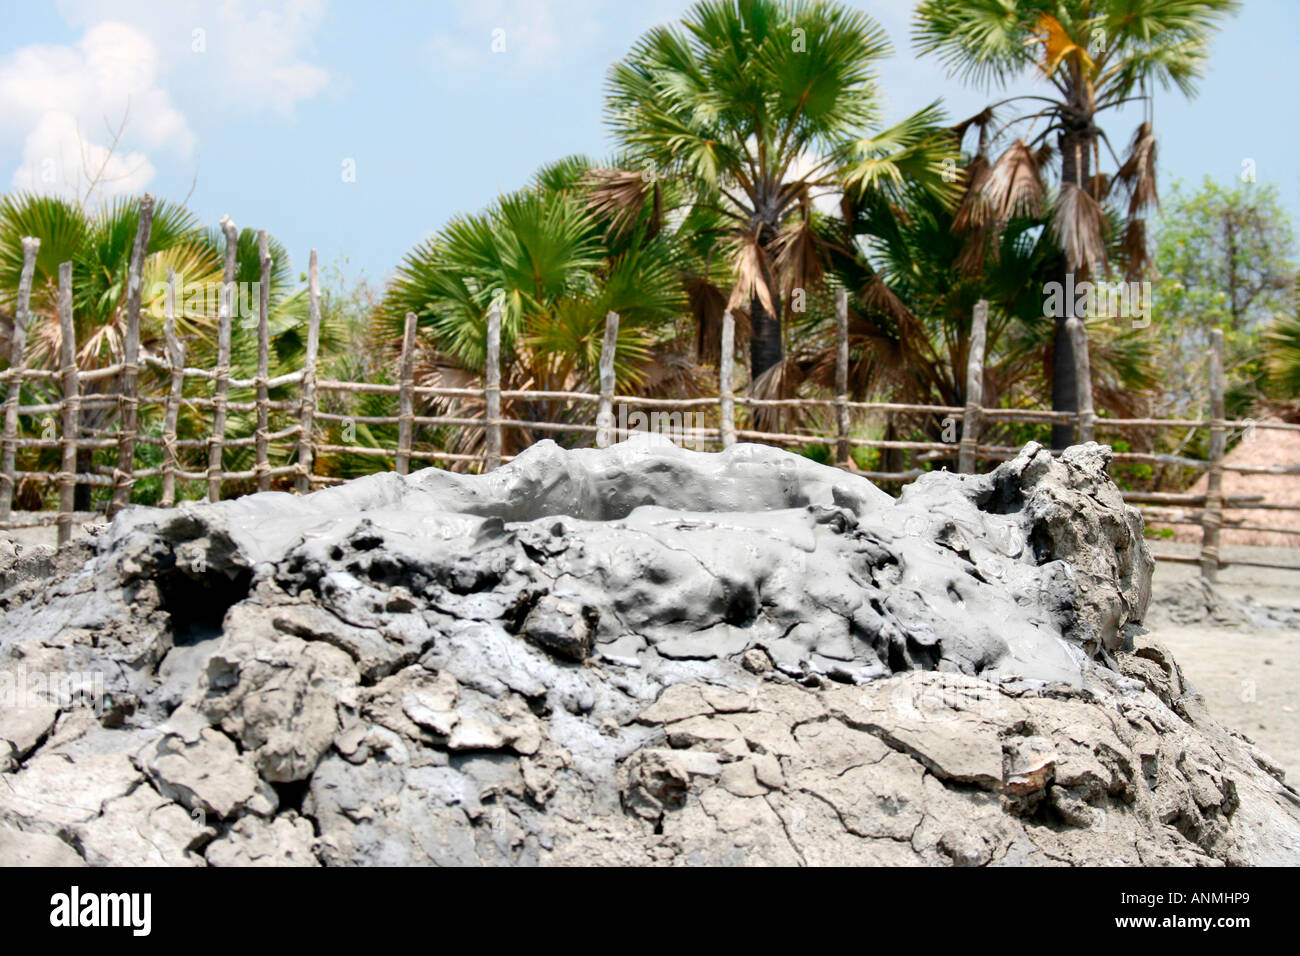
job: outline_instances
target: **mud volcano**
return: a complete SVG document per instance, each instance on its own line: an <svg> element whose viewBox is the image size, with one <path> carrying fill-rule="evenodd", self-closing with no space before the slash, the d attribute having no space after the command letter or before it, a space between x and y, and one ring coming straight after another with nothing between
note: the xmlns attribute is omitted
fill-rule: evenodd
<svg viewBox="0 0 1300 956"><path fill-rule="evenodd" d="M1216 725L1167 652L1144 637L1152 565L1137 516L1107 477L1108 448L1078 445L1056 460L1034 443L988 476L925 475L894 500L864 479L761 445L707 455L644 442L567 452L545 441L489 476L379 474L301 498L275 492L172 510L130 509L90 543L8 557L0 603L0 682L20 691L0 715L0 859L93 864L1056 864L1300 863L1300 799L1256 747ZM55 693L58 675L89 675L94 694Z"/></svg>

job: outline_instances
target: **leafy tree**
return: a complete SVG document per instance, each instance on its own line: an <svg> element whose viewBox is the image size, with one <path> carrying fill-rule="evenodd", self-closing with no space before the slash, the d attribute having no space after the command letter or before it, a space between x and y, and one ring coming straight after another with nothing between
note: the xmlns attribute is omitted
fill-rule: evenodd
<svg viewBox="0 0 1300 956"><path fill-rule="evenodd" d="M1243 411L1262 382L1261 329L1289 308L1295 275L1293 227L1274 186L1244 183L1223 187L1207 177L1195 192L1177 183L1163 206L1155 244L1155 262L1161 278L1154 291L1154 326L1166 372L1160 403L1163 411L1183 418L1204 412L1208 391L1205 363L1210 329L1224 329L1230 387L1239 410Z"/></svg>
<svg viewBox="0 0 1300 956"><path fill-rule="evenodd" d="M1195 193L1177 182L1163 207L1156 243L1156 266L1161 278L1159 290L1162 311L1203 333L1217 326L1236 333L1261 325L1289 305L1294 274L1294 229L1275 185L1243 183L1224 188L1207 176Z"/></svg>

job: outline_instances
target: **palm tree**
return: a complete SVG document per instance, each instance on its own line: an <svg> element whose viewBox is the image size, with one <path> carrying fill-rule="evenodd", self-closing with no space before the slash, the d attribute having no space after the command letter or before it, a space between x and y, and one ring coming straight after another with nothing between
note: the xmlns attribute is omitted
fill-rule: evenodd
<svg viewBox="0 0 1300 956"><path fill-rule="evenodd" d="M1050 377L1051 331L1042 321L1041 288L1054 272L1057 252L1043 232L1044 221L1023 216L1006 224L980 271L966 269L963 258L969 237L954 227L955 211L933 196L915 190L899 202L869 195L857 202L846 196L839 217L820 217L817 226L821 245L826 251L827 284L848 289L849 391L851 398L961 407L966 401L966 375L973 307L981 298L991 302L985 357L983 399L986 406L1035 407ZM1097 329L1093 350L1096 407L1129 416L1145 411L1144 398L1153 381L1148 340L1129 329ZM792 325L798 341L785 363L787 385L834 395L836 355L835 320L828 289L822 289ZM943 429L938 415L896 414L888 416L883 439L933 440ZM990 444L1018 444L1030 437L1044 437L1021 425L990 428ZM906 471L903 452L884 451L880 470ZM812 414L795 417L795 425L812 425ZM920 458L936 464L940 459L928 453Z"/></svg>
<svg viewBox="0 0 1300 956"><path fill-rule="evenodd" d="M847 288L861 290L850 298L850 337L862 343L861 360L851 366L850 382L856 395L887 394L902 402L961 406L964 402L973 307L982 298L991 303L986 344L985 403L993 406L1017 384L1034 375L1038 344L1033 337L1035 315L1042 315L1038 291L1052 267L1038 220L1023 218L1010 222L998 238L998 251L978 273L961 268L965 237L953 228L954 210L926 195L913 195L900 204L873 197L859 203L844 202L842 219L828 221L825 243L831 249L830 270ZM830 374L829 341L823 353ZM872 237L865 249L861 237Z"/></svg>
<svg viewBox="0 0 1300 956"><path fill-rule="evenodd" d="M1015 405L1032 403L1035 392L1046 380L1052 341L1042 321L1041 288L1053 273L1057 253L1039 219L1020 217L1007 222L978 272L964 267L968 236L955 226L955 212L929 196L914 194L904 204L879 200L844 204L844 218L827 221L823 242L832 251L828 269L846 288L862 290L850 299L850 337L859 360L851 364L851 391L860 396L882 392L910 404L964 405L973 307L981 298L990 302L983 395L985 404L996 408L1005 398ZM1144 341L1129 329L1110 334L1098 330L1094 362L1098 407L1125 413L1136 412L1143 390L1154 382ZM834 369L830 337L823 333L821 347L811 353L816 380L829 386ZM873 238L866 248L857 240L865 235Z"/></svg>
<svg viewBox="0 0 1300 956"><path fill-rule="evenodd" d="M31 367L54 369L60 361L62 336L58 315L58 265L69 260L73 263L73 310L79 369L90 370L119 362L124 357L125 315L129 264L139 217L139 200L122 198L93 210L63 198L18 193L0 196L0 308L10 309L22 268L21 237L35 236L41 239L32 288L27 360ZM159 200L155 210L144 270L140 356L166 359L162 309L167 272L175 271L181 288L176 306L178 333L187 344L188 364L209 367L216 362L217 292L221 284L224 240L217 229L204 230L186 208ZM301 365L307 311L305 292L289 293L292 277L287 251L273 238L270 245L274 263L270 293L273 374ZM250 378L256 368L257 337L255 323L238 319L232 325L232 375ZM236 282L249 287L261 277L255 230L244 229L238 239ZM96 406L82 409L81 422L86 434L101 436L109 433L118 413L114 406ZM181 416L181 437L197 436L207 426L189 409ZM42 404L58 401L58 391L50 384L33 382L27 386ZM166 376L146 368L140 386L164 394L167 387ZM78 456L78 472L87 473L94 468L94 452L82 449ZM121 383L105 379L82 387L111 394ZM90 485L78 486L77 509L90 509ZM229 428L233 438L253 423L232 415ZM322 329L322 348L328 350L335 332L328 326ZM159 424L148 420L157 411L148 406L143 411L146 427ZM152 451L143 445L138 450L147 458ZM246 452L232 451L233 459Z"/></svg>
<svg viewBox="0 0 1300 956"><path fill-rule="evenodd" d="M73 306L80 367L90 369L119 360L123 351L128 267L138 221L139 201L121 198L92 213L77 204L61 198L19 193L0 196L0 298L15 295L22 264L21 237L34 236L41 239L32 286L29 362L41 368L57 365L61 345L57 308L59 263L73 262ZM199 280L211 276L209 257L194 216L183 208L161 201L156 206L149 244L148 269L174 267ZM145 274L144 289L149 290L156 275Z"/></svg>
<svg viewBox="0 0 1300 956"><path fill-rule="evenodd" d="M608 75L606 115L631 168L607 173L608 201L629 206L662 196L648 185L665 180L683 186L686 205L709 226L709 237L728 267L731 309L748 308L751 376L756 380L782 364L784 310L793 288L810 289L821 275L821 251L817 246L812 200L820 190L879 190L898 194L911 183L944 195L956 189L943 163L954 156L950 137L935 132L938 108L930 107L887 130L876 130L881 104L873 67L892 51L884 31L870 17L829 0L706 0L690 8L679 28L663 26L650 30Z"/></svg>
<svg viewBox="0 0 1300 956"><path fill-rule="evenodd" d="M424 334L417 378L421 384L480 388L485 358L486 315L495 302L502 314L502 385L507 390L573 391L595 389L606 314L612 310L620 315L615 374L621 390L645 383L653 354L673 351L676 319L686 311L687 298L681 282L688 252L654 223L602 218L591 209L586 180L594 164L579 156L546 166L525 189L501 197L483 212L456 217L434 237L408 252L388 289L376 323L376 335L390 350L400 338L403 316L414 311ZM592 417L590 408L544 399L503 401L506 417L526 421L577 421ZM438 437L448 452L475 454L483 443L483 430L457 429ZM543 437L559 437L522 427L505 430L505 452L512 453ZM481 398L435 403L453 417L481 417Z"/></svg>
<svg viewBox="0 0 1300 956"><path fill-rule="evenodd" d="M1291 313L1277 316L1272 326L1264 335L1266 355L1267 381L1269 390L1279 399L1293 403L1300 392L1300 307ZM1298 305L1300 305L1300 295L1297 295Z"/></svg>
<svg viewBox="0 0 1300 956"><path fill-rule="evenodd" d="M1121 258L1129 281L1146 274L1149 264L1144 213L1156 202L1156 143L1151 118L1152 86L1174 87L1190 98L1206 65L1211 37L1220 20L1238 7L1238 0L1006 0L964 3L924 0L915 13L915 39L921 54L938 54L953 74L984 86L1004 85L1028 70L1048 85L1047 95L1014 96L972 119L970 126L979 130L979 147L968 168L968 192L958 222L972 227L977 242L1017 215L1042 213L1049 197L1044 172L1055 159L1057 178L1049 229L1059 251L1057 281L1106 278L1107 199L1127 198ZM1056 318L1053 352L1053 408L1067 412L1077 409L1074 355L1066 322L1076 308L1072 302ZM1101 114L1134 101L1144 102L1145 114L1122 161L1098 121ZM997 109L1015 101L1034 104L995 128ZM1069 425L1053 427L1053 446L1062 447L1073 437ZM1101 145L1116 164L1112 175L1102 173ZM1012 139L995 162L989 163L988 151Z"/></svg>
<svg viewBox="0 0 1300 956"><path fill-rule="evenodd" d="M41 239L32 285L27 362L33 367L55 369L60 361L62 335L58 315L58 267L61 262L73 262L73 310L79 368L89 370L120 361L124 354L125 318L128 268L139 216L139 200L121 198L92 213L79 204L62 198L20 193L0 196L0 295L7 301L15 295L22 264L21 237L34 236ZM150 258L145 290L161 269L199 265L199 272L210 272L194 217L183 208L160 201L156 206L149 245ZM85 433L101 433L117 415L115 407L98 405L82 409L81 420ZM28 387L45 402L57 401L57 396L46 383L33 383ZM142 344L162 339L161 322L151 329L142 319ZM76 496L77 510L89 510L91 487L79 484ZM92 470L94 453L82 448L78 453L78 472ZM111 392L116 383L105 381L85 386L89 392Z"/></svg>

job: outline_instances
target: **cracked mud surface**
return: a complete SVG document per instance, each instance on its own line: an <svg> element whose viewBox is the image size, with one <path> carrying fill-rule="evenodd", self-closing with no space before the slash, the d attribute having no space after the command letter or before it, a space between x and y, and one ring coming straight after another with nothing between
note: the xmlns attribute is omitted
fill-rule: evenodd
<svg viewBox="0 0 1300 956"><path fill-rule="evenodd" d="M894 500L863 479L766 447L741 445L716 456L638 443L567 452L545 442L491 475L376 475L303 498L270 493L170 510L130 509L99 537L54 554L0 555L0 682L47 674L101 675L101 707L75 706L52 692L0 710L0 861L172 865L541 864L1232 864L1300 862L1300 799L1265 755L1214 723L1168 653L1143 630L1152 574L1139 520L1107 478L1108 450L1090 443L1055 461L1035 444L988 476L926 475Z"/></svg>

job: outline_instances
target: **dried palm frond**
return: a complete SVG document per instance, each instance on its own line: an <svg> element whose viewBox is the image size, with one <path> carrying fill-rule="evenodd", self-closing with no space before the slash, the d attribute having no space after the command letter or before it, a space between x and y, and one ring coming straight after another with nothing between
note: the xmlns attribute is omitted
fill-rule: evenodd
<svg viewBox="0 0 1300 956"><path fill-rule="evenodd" d="M992 225L969 230L955 261L956 266L965 276L976 276L982 273L987 262L998 262L1000 254L1000 247L997 233Z"/></svg>
<svg viewBox="0 0 1300 956"><path fill-rule="evenodd" d="M865 281L859 292L861 302L867 309L884 313L900 324L913 321L914 317L908 307L887 283L879 273L873 273Z"/></svg>
<svg viewBox="0 0 1300 956"><path fill-rule="evenodd" d="M900 203L891 201L888 205L893 216L904 229L912 228L914 220L912 212L907 206Z"/></svg>
<svg viewBox="0 0 1300 956"><path fill-rule="evenodd" d="M856 219L860 205L857 197L853 196L850 191L846 191L841 194L840 201L840 218L844 224L852 224Z"/></svg>
<svg viewBox="0 0 1300 956"><path fill-rule="evenodd" d="M859 297L861 303L869 314L874 313L890 320L895 329L898 346L898 359L908 370L932 369L940 362L923 324L907 305L894 291L879 273L874 273L861 287Z"/></svg>
<svg viewBox="0 0 1300 956"><path fill-rule="evenodd" d="M783 291L788 297L795 288L811 289L821 282L825 271L825 254L822 242L814 228L810 218L804 217L786 226L779 234L774 245L775 259L774 270Z"/></svg>
<svg viewBox="0 0 1300 956"><path fill-rule="evenodd" d="M992 168L986 156L981 154L973 157L966 167L967 186L953 217L952 231L957 235L975 229L983 229L991 225L996 217L988 193L988 183Z"/></svg>
<svg viewBox="0 0 1300 956"><path fill-rule="evenodd" d="M29 364L39 367L43 365L57 367L62 351L62 331L56 315L52 321L48 315L42 316L39 324L29 324L28 333L29 349ZM29 322L37 318L34 313Z"/></svg>
<svg viewBox="0 0 1300 956"><path fill-rule="evenodd" d="M753 398L765 400L797 399L799 387L805 379L806 375L801 363L796 357L787 355L779 362L769 368L750 384L746 392ZM756 406L751 408L750 415L754 430L772 432L787 432L806 423L807 411L801 408L789 408Z"/></svg>
<svg viewBox="0 0 1300 956"><path fill-rule="evenodd" d="M734 271L736 282L728 304L729 310L747 306L755 297L770 316L777 316L775 280L772 261L755 232L746 232L737 234L733 243Z"/></svg>
<svg viewBox="0 0 1300 956"><path fill-rule="evenodd" d="M84 370L93 369L101 363L110 364L123 358L125 354L125 332L123 316L119 313L109 321L93 329L77 351L77 364ZM60 332L60 348L62 337Z"/></svg>
<svg viewBox="0 0 1300 956"><path fill-rule="evenodd" d="M672 339L652 347L646 369L646 376L637 393L652 398L700 398L716 394L718 386L714 372L701 366L691 353L689 341L682 339Z"/></svg>
<svg viewBox="0 0 1300 956"><path fill-rule="evenodd" d="M1157 146L1153 129L1150 123L1144 121L1135 132L1126 159L1117 172L1116 178L1127 189L1129 196L1129 215L1134 216L1152 205L1158 206L1158 198L1156 178Z"/></svg>
<svg viewBox="0 0 1300 956"><path fill-rule="evenodd" d="M854 322L851 315L850 336L850 356L860 356L855 362L851 359L849 369L849 383L850 393L855 399L860 400L889 386L901 385L906 377L904 370L908 367L904 348L897 338L884 328L869 319L860 316Z"/></svg>
<svg viewBox="0 0 1300 956"><path fill-rule="evenodd" d="M1121 246L1121 253L1125 267L1126 281L1135 282L1147 277L1159 278L1151 275L1155 269L1155 262L1150 253L1145 218L1131 218L1126 226Z"/></svg>
<svg viewBox="0 0 1300 956"><path fill-rule="evenodd" d="M1042 178L1042 168L1035 153L1021 140L1017 140L1002 153L990 170L985 188L993 213L1001 223L1018 216L1036 217L1042 214L1046 193Z"/></svg>
<svg viewBox="0 0 1300 956"><path fill-rule="evenodd" d="M1063 183L1051 221L1052 233L1071 270L1087 269L1089 274L1098 275L1105 266L1106 260L1105 237L1109 224L1102 206L1085 190L1072 183Z"/></svg>
<svg viewBox="0 0 1300 956"><path fill-rule="evenodd" d="M636 222L648 200L653 200L656 217L651 226L652 233L658 229L658 215L661 200L657 181L640 171L603 168L596 168L587 172L580 181L588 190L586 208L596 216L609 222L609 231L614 234L625 232Z"/></svg>
<svg viewBox="0 0 1300 956"><path fill-rule="evenodd" d="M686 288L696 336L695 353L699 361L716 364L719 357L723 316L727 308L727 298L707 277L693 276L686 279ZM738 329L737 339L741 338Z"/></svg>
<svg viewBox="0 0 1300 956"><path fill-rule="evenodd" d="M917 373L935 360L921 324L877 274L867 278L851 302L849 313L849 394L859 401L878 391L898 387L911 396ZM836 346L831 335L825 334L807 344L795 358L804 372L806 381L826 390L835 388Z"/></svg>
<svg viewBox="0 0 1300 956"><path fill-rule="evenodd" d="M594 405L501 397L501 416L504 420L590 423L594 421ZM417 385L481 389L484 385L482 377L458 366L450 356L438 355L424 361L416 378ZM486 446L486 428L471 426L447 427L442 449L454 454L483 456ZM442 397L428 402L447 417L482 420L486 418L486 401L483 395ZM502 426L502 452L507 455L515 455L544 438L560 438L558 433L536 430L524 425L507 425ZM525 363L502 368L502 391L525 391L538 388L536 375ZM452 470L467 471L471 464L466 462L455 462L448 465ZM547 383L572 388L575 382Z"/></svg>
<svg viewBox="0 0 1300 956"><path fill-rule="evenodd" d="M950 128L960 144L970 127L975 126L979 128L981 133L981 146L982 148L986 129L993 121L995 117L995 110L991 106L985 108L978 113L958 123Z"/></svg>
<svg viewBox="0 0 1300 956"><path fill-rule="evenodd" d="M1049 167L1056 155L1056 149L1049 141L1045 140L1033 154L1034 161L1039 169L1045 169Z"/></svg>

